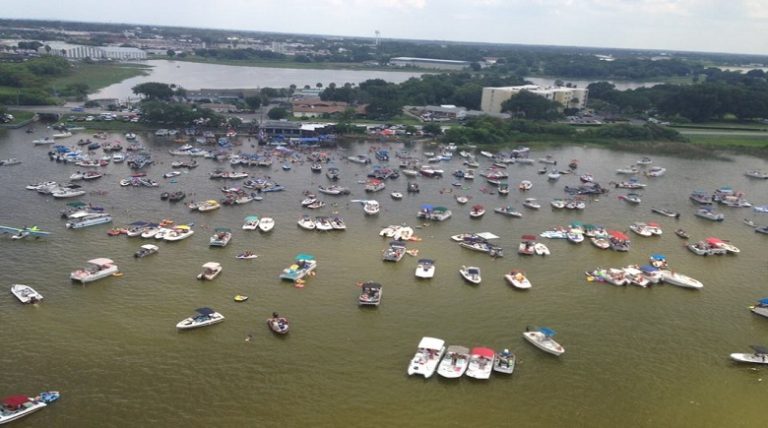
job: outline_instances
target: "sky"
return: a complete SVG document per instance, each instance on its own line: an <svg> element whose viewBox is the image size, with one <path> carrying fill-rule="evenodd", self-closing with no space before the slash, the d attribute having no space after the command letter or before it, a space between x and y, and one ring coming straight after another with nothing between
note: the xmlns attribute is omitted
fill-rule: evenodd
<svg viewBox="0 0 768 428"><path fill-rule="evenodd" d="M308 34L373 37L376 30L380 31L382 39L394 38L501 43L743 53L768 55L768 0L205 0L28 0L22 4L11 0L0 0L0 17L177 26Z"/></svg>

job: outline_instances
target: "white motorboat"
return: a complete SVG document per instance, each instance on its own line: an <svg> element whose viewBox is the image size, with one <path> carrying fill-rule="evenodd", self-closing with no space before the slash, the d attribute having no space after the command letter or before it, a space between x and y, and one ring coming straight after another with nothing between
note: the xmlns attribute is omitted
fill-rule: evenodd
<svg viewBox="0 0 768 428"><path fill-rule="evenodd" d="M596 247L603 250L607 249L611 247L611 242L608 238L604 237L598 237L594 236L596 237L590 237L590 242Z"/></svg>
<svg viewBox="0 0 768 428"><path fill-rule="evenodd" d="M505 207L499 207L494 209L494 212L500 214L510 217L522 218L523 214L521 212L517 211L512 207L511 206L507 206Z"/></svg>
<svg viewBox="0 0 768 428"><path fill-rule="evenodd" d="M513 374L516 363L516 358L515 354L511 352L507 349L506 349L496 354L493 366L493 371L506 374Z"/></svg>
<svg viewBox="0 0 768 428"><path fill-rule="evenodd" d="M41 409L48 405L41 399L29 397L22 395L13 395L15 396L6 397L0 400L0 424L8 423L24 417Z"/></svg>
<svg viewBox="0 0 768 428"><path fill-rule="evenodd" d="M392 192L390 195L392 199L396 200L400 200L403 198L403 194L400 192Z"/></svg>
<svg viewBox="0 0 768 428"><path fill-rule="evenodd" d="M430 279L434 277L435 271L435 265L433 260L429 259L419 259L417 267L415 271L415 277L423 279Z"/></svg>
<svg viewBox="0 0 768 428"><path fill-rule="evenodd" d="M173 242L182 240L188 238L194 234L194 230L192 230L190 226L186 225L178 225L174 227L163 232L162 229L155 235L156 240L158 236L162 236L165 241Z"/></svg>
<svg viewBox="0 0 768 428"><path fill-rule="evenodd" d="M755 345L749 346L756 352L752 353L734 353L730 354L730 358L735 361L740 362L760 364L768 364L768 350L765 346Z"/></svg>
<svg viewBox="0 0 768 428"><path fill-rule="evenodd" d="M39 302L39 301L43 300L43 296L31 287L26 285L20 284L13 284L11 287L11 293L22 303L30 303L34 304Z"/></svg>
<svg viewBox="0 0 768 428"><path fill-rule="evenodd" d="M763 172L758 170L750 170L744 173L747 177L761 179L768 179L768 173Z"/></svg>
<svg viewBox="0 0 768 428"><path fill-rule="evenodd" d="M304 253L300 253L295 258L294 262L287 268L283 270L279 277L280 279L292 281L298 283L303 280L304 277L308 275L313 275L318 263L312 255Z"/></svg>
<svg viewBox="0 0 768 428"><path fill-rule="evenodd" d="M550 202L551 206L556 209L564 209L566 206L566 202L565 200L560 198L556 198Z"/></svg>
<svg viewBox="0 0 768 428"><path fill-rule="evenodd" d="M315 221L309 216L307 215L303 215L298 221L298 225L302 228L306 230L314 230L316 227Z"/></svg>
<svg viewBox="0 0 768 428"><path fill-rule="evenodd" d="M447 348L444 356L440 362L437 371L438 375L447 378L459 378L466 372L470 358L469 349L462 346L452 345Z"/></svg>
<svg viewBox="0 0 768 428"><path fill-rule="evenodd" d="M637 222L629 226L629 229L640 236L649 237L654 235L650 229L645 223Z"/></svg>
<svg viewBox="0 0 768 428"><path fill-rule="evenodd" d="M724 220L724 214L715 212L708 208L700 208L696 211L695 215L701 218L713 221L717 221L719 222Z"/></svg>
<svg viewBox="0 0 768 428"><path fill-rule="evenodd" d="M663 176L666 172L666 168L658 166L654 166L649 169L645 172L645 175L649 177L658 177Z"/></svg>
<svg viewBox="0 0 768 428"><path fill-rule="evenodd" d="M513 270L509 273L505 275L505 279L512 285L516 288L521 289L530 289L532 285L529 280L522 271L518 270Z"/></svg>
<svg viewBox="0 0 768 428"><path fill-rule="evenodd" d="M379 306L380 302L381 302L382 292L381 284L372 281L368 281L361 284L361 293L358 299L359 305L364 306Z"/></svg>
<svg viewBox="0 0 768 428"><path fill-rule="evenodd" d="M58 184L57 182L53 181L49 181L45 182L41 182L35 183L30 184L25 187L28 190L36 190L34 191L40 190L46 188L46 189L50 189L54 188L59 185Z"/></svg>
<svg viewBox="0 0 768 428"><path fill-rule="evenodd" d="M535 243L534 246L534 251L536 255L546 256L551 254L549 249L545 244L541 243Z"/></svg>
<svg viewBox="0 0 768 428"><path fill-rule="evenodd" d="M540 209L541 207L540 203L535 199L537 198L526 198L522 205L528 208L533 209Z"/></svg>
<svg viewBox="0 0 768 428"><path fill-rule="evenodd" d="M470 357L466 373L467 376L472 378L484 380L489 379L494 366L495 356L495 351L489 348L481 347L476 347L471 350Z"/></svg>
<svg viewBox="0 0 768 428"><path fill-rule="evenodd" d="M444 340L430 337L423 337L419 343L417 351L409 364L407 372L410 375L421 375L426 378L432 377L437 368L445 351Z"/></svg>
<svg viewBox="0 0 768 428"><path fill-rule="evenodd" d="M202 265L203 271L197 275L197 279L202 280L213 280L219 275L223 268L219 263L215 262L208 262Z"/></svg>
<svg viewBox="0 0 768 428"><path fill-rule="evenodd" d="M84 284L85 283L90 282L110 276L118 272L118 267L113 260L106 258L97 258L88 261L86 266L84 268L71 272L70 278L75 281L78 281Z"/></svg>
<svg viewBox="0 0 768 428"><path fill-rule="evenodd" d="M253 215L245 217L243 226L242 227L243 230L257 230L260 222L260 217L257 215Z"/></svg>
<svg viewBox="0 0 768 428"><path fill-rule="evenodd" d="M668 270L659 270L660 273L664 282L684 288L699 289L703 288L703 284L699 281L695 279L685 275Z"/></svg>
<svg viewBox="0 0 768 428"><path fill-rule="evenodd" d="M321 231L329 231L333 230L333 227L331 223L329 218L324 216L320 216L316 217L315 222L316 230Z"/></svg>
<svg viewBox="0 0 768 428"><path fill-rule="evenodd" d="M477 219L481 217L485 214L486 210L485 209L482 205L473 205L471 209L469 214L470 218L475 219Z"/></svg>
<svg viewBox="0 0 768 428"><path fill-rule="evenodd" d="M262 217L260 221L258 226L260 231L263 232L269 232L273 230L275 226L275 221L272 217L268 217L264 216L266 217Z"/></svg>
<svg viewBox="0 0 768 428"><path fill-rule="evenodd" d="M633 266L628 266L623 269L626 278L630 284L645 288L650 284L650 280L644 275L642 271L637 268Z"/></svg>
<svg viewBox="0 0 768 428"><path fill-rule="evenodd" d="M552 338L555 334L555 331L545 327L541 327L536 330L523 332L523 335L525 339L538 348L548 353L559 356L565 352L564 348Z"/></svg>
<svg viewBox="0 0 768 428"><path fill-rule="evenodd" d="M422 205L417 215L418 218L435 221L444 221L448 219L452 216L452 212L448 208L440 206L433 206L428 204L426 205Z"/></svg>
<svg viewBox="0 0 768 428"><path fill-rule="evenodd" d="M176 324L177 329L182 330L187 330L212 325L222 322L225 318L223 315L207 307L205 307L196 309L197 314L183 320Z"/></svg>
<svg viewBox="0 0 768 428"><path fill-rule="evenodd" d="M330 219L331 224L334 230L346 230L346 225L343 219L344 218L342 218L338 216L334 216L334 217Z"/></svg>
<svg viewBox="0 0 768 428"><path fill-rule="evenodd" d="M479 267L472 266L466 267L468 266L462 266L459 270L460 274L464 280L472 284L476 285L480 284L482 279L481 276L481 271Z"/></svg>
<svg viewBox="0 0 768 428"><path fill-rule="evenodd" d="M159 247L155 245L149 244L145 244L140 247L140 248L134 255L135 258L142 258L147 256L153 254L157 253L159 251Z"/></svg>
<svg viewBox="0 0 768 428"><path fill-rule="evenodd" d="M45 138L33 140L33 144L36 145L51 145L55 143L54 139L50 137L45 137Z"/></svg>
<svg viewBox="0 0 768 428"><path fill-rule="evenodd" d="M51 194L54 198L62 199L63 198L70 198L84 195L86 193L84 190L76 188L64 188L53 191Z"/></svg>
<svg viewBox="0 0 768 428"><path fill-rule="evenodd" d="M368 215L374 215L378 214L380 210L380 206L378 202L374 200L367 200L363 202L363 209L365 214Z"/></svg>
<svg viewBox="0 0 768 428"><path fill-rule="evenodd" d="M620 168L616 170L616 174L633 175L638 174L640 171L636 166L632 165L629 166L624 168Z"/></svg>
<svg viewBox="0 0 768 428"><path fill-rule="evenodd" d="M109 214L103 213L93 213L74 219L71 221L66 223L66 228L76 229L83 228L96 225L109 223L112 222L112 218Z"/></svg>
<svg viewBox="0 0 768 428"><path fill-rule="evenodd" d="M470 198L464 195L457 195L455 198L457 203L462 205L468 203L469 199Z"/></svg>
<svg viewBox="0 0 768 428"><path fill-rule="evenodd" d="M219 209L221 206L219 202L215 200L208 200L200 204L197 204L196 209L200 212L206 212L211 211L217 209Z"/></svg>
<svg viewBox="0 0 768 428"><path fill-rule="evenodd" d="M768 318L768 298L763 298L756 303L750 307L751 312L764 317Z"/></svg>
<svg viewBox="0 0 768 428"><path fill-rule="evenodd" d="M228 228L215 228L214 233L209 240L209 246L213 246L222 247L226 246L231 241L232 237L232 231Z"/></svg>

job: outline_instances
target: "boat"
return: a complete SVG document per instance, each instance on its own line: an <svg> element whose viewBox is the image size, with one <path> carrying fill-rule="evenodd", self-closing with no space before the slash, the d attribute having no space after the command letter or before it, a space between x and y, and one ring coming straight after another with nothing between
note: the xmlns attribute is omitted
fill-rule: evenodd
<svg viewBox="0 0 768 428"><path fill-rule="evenodd" d="M208 307L203 307L195 310L196 314L177 323L176 328L180 330L186 330L203 327L219 323L223 321L226 318L221 314Z"/></svg>
<svg viewBox="0 0 768 428"><path fill-rule="evenodd" d="M285 317L281 317L275 312L272 317L267 319L266 322L268 328L276 334L281 335L286 335L289 331L290 325L288 321Z"/></svg>
<svg viewBox="0 0 768 428"><path fill-rule="evenodd" d="M462 346L452 345L447 347L445 354L438 365L437 372L440 376L451 379L461 377L466 371L468 367L468 363L470 358L469 349Z"/></svg>
<svg viewBox="0 0 768 428"><path fill-rule="evenodd" d="M157 253L159 251L159 247L155 245L150 244L146 244L141 246L139 250L134 253L134 257L137 258L142 258L147 256L153 254Z"/></svg>
<svg viewBox="0 0 768 428"><path fill-rule="evenodd" d="M640 171L636 166L632 165L630 165L630 166L622 168L617 169L616 172L617 174L634 175L640 172Z"/></svg>
<svg viewBox="0 0 768 428"><path fill-rule="evenodd" d="M502 352L496 353L493 366L493 370L496 372L506 374L512 374L514 370L516 363L516 357L514 353L505 348Z"/></svg>
<svg viewBox="0 0 768 428"><path fill-rule="evenodd" d="M526 198L522 205L530 209L539 209L541 208L541 204L535 199L537 198Z"/></svg>
<svg viewBox="0 0 768 428"><path fill-rule="evenodd" d="M0 424L8 423L20 419L41 409L47 406L47 403L41 399L30 397L23 395L16 395L12 396L6 397L0 401Z"/></svg>
<svg viewBox="0 0 768 428"><path fill-rule="evenodd" d="M137 136L135 133L128 131L130 132L125 133L124 135L127 141L128 140L134 140L138 137Z"/></svg>
<svg viewBox="0 0 768 428"><path fill-rule="evenodd" d="M493 369L496 354L493 349L482 347L476 347L471 350L468 366L465 374L469 377L482 380L489 379Z"/></svg>
<svg viewBox="0 0 768 428"><path fill-rule="evenodd" d="M518 247L518 254L525 255L535 255L535 249L534 249L536 237L532 235L523 235L521 238L522 240Z"/></svg>
<svg viewBox="0 0 768 428"><path fill-rule="evenodd" d="M165 232L160 231L155 235L155 239L159 239L160 235L166 241L173 242L182 240L187 238L194 234L194 230L191 229L190 225L177 225L169 229L166 228Z"/></svg>
<svg viewBox="0 0 768 428"><path fill-rule="evenodd" d="M696 190L689 195L689 199L696 203L700 205L711 205L713 201L712 195L700 190Z"/></svg>
<svg viewBox="0 0 768 428"><path fill-rule="evenodd" d="M50 137L45 137L45 138L33 140L33 144L36 145L51 145L55 143L54 139Z"/></svg>
<svg viewBox="0 0 768 428"><path fill-rule="evenodd" d="M768 179L768 173L763 172L758 170L750 170L746 172L745 171L745 175L750 178L763 179Z"/></svg>
<svg viewBox="0 0 768 428"><path fill-rule="evenodd" d="M361 164L370 164L371 160L369 156L362 154L357 154L359 155L348 156L347 159L351 162Z"/></svg>
<svg viewBox="0 0 768 428"><path fill-rule="evenodd" d="M257 255L251 251L247 250L240 253L236 256L236 259L245 260L255 259L259 257Z"/></svg>
<svg viewBox="0 0 768 428"><path fill-rule="evenodd" d="M496 213L511 217L521 218L523 216L521 212L514 210L513 206L507 205L509 206L495 208L494 211Z"/></svg>
<svg viewBox="0 0 768 428"><path fill-rule="evenodd" d="M329 180L334 181L338 180L340 175L340 171L339 168L335 167L329 167L326 172L326 176Z"/></svg>
<svg viewBox="0 0 768 428"><path fill-rule="evenodd" d="M730 354L730 358L738 362L761 364L768 364L768 350L765 346L757 345L753 345L749 346L754 350L754 353L734 353Z"/></svg>
<svg viewBox="0 0 768 428"><path fill-rule="evenodd" d="M284 269L280 275L279 278L283 280L287 280L295 282L300 282L304 277L313 273L317 266L317 262L312 254L300 253L295 258L294 262L289 267Z"/></svg>
<svg viewBox="0 0 768 428"><path fill-rule="evenodd" d="M455 198L457 203L461 205L468 203L469 199L469 197L462 195L456 195Z"/></svg>
<svg viewBox="0 0 768 428"><path fill-rule="evenodd" d="M445 352L445 343L442 339L430 337L423 337L419 343L415 354L409 363L407 371L408 375L420 375L426 378L431 377L435 372Z"/></svg>
<svg viewBox="0 0 768 428"><path fill-rule="evenodd" d="M368 181L367 181L364 187L365 192L371 193L376 192L382 190L386 187L385 183L381 180L376 179L372 179Z"/></svg>
<svg viewBox="0 0 768 428"><path fill-rule="evenodd" d="M361 293L358 299L358 304L362 306L379 306L381 301L382 293L381 284L371 281L365 281L361 286Z"/></svg>
<svg viewBox="0 0 768 428"><path fill-rule="evenodd" d="M626 280L631 284L644 288L647 288L651 281L647 278L641 270L633 266L629 266L622 269L624 272Z"/></svg>
<svg viewBox="0 0 768 428"><path fill-rule="evenodd" d="M387 248L383 251L383 261L398 262L402 259L406 252L406 245L399 241L392 241Z"/></svg>
<svg viewBox="0 0 768 428"><path fill-rule="evenodd" d="M708 237L705 241L711 248L720 249L724 250L729 253L737 254L740 253L740 249L734 245L727 241L718 238L712 237Z"/></svg>
<svg viewBox="0 0 768 428"><path fill-rule="evenodd" d="M608 232L611 249L615 251L624 252L629 251L631 243L629 237L625 234L619 231L614 230L610 230L606 232Z"/></svg>
<svg viewBox="0 0 768 428"><path fill-rule="evenodd" d="M703 284L699 281L695 279L685 275L668 270L664 269L659 271L662 277L662 280L666 283L684 288L699 289L703 288Z"/></svg>
<svg viewBox="0 0 768 428"><path fill-rule="evenodd" d="M504 276L508 283L519 289L531 289L531 283L522 271L518 270L513 270Z"/></svg>
<svg viewBox="0 0 768 428"><path fill-rule="evenodd" d="M302 228L306 230L314 230L316 227L315 221L311 217L307 215L303 215L298 221L298 225Z"/></svg>
<svg viewBox="0 0 768 428"><path fill-rule="evenodd" d="M347 195L351 193L350 189L346 187L336 185L326 186L318 186L318 191L325 194L334 195Z"/></svg>
<svg viewBox="0 0 768 428"><path fill-rule="evenodd" d="M759 300L753 305L749 307L752 312L758 315L768 318L768 298L764 298Z"/></svg>
<svg viewBox="0 0 768 428"><path fill-rule="evenodd" d="M338 216L333 216L335 217L330 218L330 223L334 231L335 230L346 230L346 225L343 219L344 218L342 218Z"/></svg>
<svg viewBox="0 0 768 428"><path fill-rule="evenodd" d="M415 277L422 279L430 279L434 277L435 269L435 265L433 260L429 259L419 259L418 262L417 267L415 271Z"/></svg>
<svg viewBox="0 0 768 428"><path fill-rule="evenodd" d="M51 193L52 196L57 199L70 198L85 195L86 191L78 188L59 188L61 189L53 190Z"/></svg>
<svg viewBox="0 0 768 428"><path fill-rule="evenodd" d="M486 210L485 209L482 205L473 205L471 209L469 214L470 218L477 219L481 217L485 214Z"/></svg>
<svg viewBox="0 0 768 428"><path fill-rule="evenodd" d="M198 205L197 205L196 209L200 212L206 212L210 211L215 210L221 207L220 203L218 201L214 200L208 200Z"/></svg>
<svg viewBox="0 0 768 428"><path fill-rule="evenodd" d="M235 296L234 295L233 300L236 302L243 302L247 301L249 297L244 295L239 295L239 294Z"/></svg>
<svg viewBox="0 0 768 428"><path fill-rule="evenodd" d="M378 214L380 210L380 206L378 202L374 200L367 200L363 202L363 210L366 215L374 215Z"/></svg>
<svg viewBox="0 0 768 428"><path fill-rule="evenodd" d="M675 231L675 234L679 237L683 239L688 239L690 238L690 234L689 236L688 232L681 228L680 228Z"/></svg>
<svg viewBox="0 0 768 428"><path fill-rule="evenodd" d="M566 202L565 200L560 198L555 198L557 199L553 199L550 203L553 208L558 209L562 209L566 207Z"/></svg>
<svg viewBox="0 0 768 428"><path fill-rule="evenodd" d="M209 246L215 246L222 247L226 246L230 242L232 237L232 231L228 228L224 228L220 227L214 229L214 234L210 237L209 242Z"/></svg>
<svg viewBox="0 0 768 428"><path fill-rule="evenodd" d="M315 219L316 230L321 231L329 231L333 230L333 227L331 223L329 218L325 216L317 216Z"/></svg>
<svg viewBox="0 0 768 428"><path fill-rule="evenodd" d="M257 215L253 215L245 217L243 226L242 227L243 230L255 230L258 228L260 221L260 217Z"/></svg>
<svg viewBox="0 0 768 428"><path fill-rule="evenodd" d="M552 171L547 174L547 179L550 181L557 181L563 175L558 171Z"/></svg>
<svg viewBox="0 0 768 428"><path fill-rule="evenodd" d="M84 268L71 272L70 276L71 280L80 282L84 284L90 282L110 276L118 272L118 267L113 260L106 258L97 258L89 260Z"/></svg>
<svg viewBox="0 0 768 428"><path fill-rule="evenodd" d="M31 287L26 285L20 284L13 284L10 289L12 294L22 303L30 303L35 304L43 300L43 296Z"/></svg>
<svg viewBox="0 0 768 428"><path fill-rule="evenodd" d="M221 272L223 268L220 263L214 262L208 262L202 265L203 271L197 275L197 280L212 280L216 278Z"/></svg>
<svg viewBox="0 0 768 428"><path fill-rule="evenodd" d="M545 244L541 243L535 243L533 247L536 255L546 256L551 254L549 249Z"/></svg>
<svg viewBox="0 0 768 428"><path fill-rule="evenodd" d="M262 217L259 223L258 227L260 231L265 233L269 232L274 229L275 225L275 221L272 217L268 217L264 216L266 217Z"/></svg>
<svg viewBox="0 0 768 428"><path fill-rule="evenodd" d="M479 267L472 266L466 267L468 266L462 266L459 270L460 274L464 280L474 285L480 284L482 279L481 276L481 271Z"/></svg>
<svg viewBox="0 0 768 428"><path fill-rule="evenodd" d="M680 213L678 212L662 208L658 208L655 207L651 208L652 213L653 212L667 217L674 218L678 218L680 217Z"/></svg>
<svg viewBox="0 0 768 428"><path fill-rule="evenodd" d="M413 182L409 182L407 186L407 192L410 193L419 193L420 191L420 187L419 187L418 183Z"/></svg>
<svg viewBox="0 0 768 428"><path fill-rule="evenodd" d="M651 159L647 157L644 157L642 158L636 162L636 164L646 166L652 164L652 160Z"/></svg>
<svg viewBox="0 0 768 428"><path fill-rule="evenodd" d="M699 208L695 214L696 216L707 220L720 222L724 220L724 215L721 213L717 213L713 211L709 208Z"/></svg>
<svg viewBox="0 0 768 428"><path fill-rule="evenodd" d="M52 134L52 138L56 139L72 137L70 136L74 135L70 132L68 131L65 131L61 132Z"/></svg>
<svg viewBox="0 0 768 428"><path fill-rule="evenodd" d="M552 338L557 333L553 330L546 327L541 327L532 331L528 330L523 333L523 337L532 344L538 348L548 353L558 356L562 355L566 350Z"/></svg>
<svg viewBox="0 0 768 428"><path fill-rule="evenodd" d="M618 199L623 200L628 203L633 204L639 204L641 203L641 199L639 194L635 193L629 193L625 195L620 195L619 194Z"/></svg>
<svg viewBox="0 0 768 428"><path fill-rule="evenodd" d="M658 166L653 166L645 172L645 175L649 177L658 177L663 176L666 172L666 168Z"/></svg>
<svg viewBox="0 0 768 428"><path fill-rule="evenodd" d="M640 236L649 237L654 235L654 233L652 233L650 228L644 223L640 222L636 222L629 226L629 229Z"/></svg>
<svg viewBox="0 0 768 428"><path fill-rule="evenodd" d="M607 249L611 247L611 242L608 238L604 237L600 237L594 236L590 238L590 242L596 247L600 249Z"/></svg>
<svg viewBox="0 0 768 428"><path fill-rule="evenodd" d="M403 198L403 194L400 192L392 192L390 195L393 200L400 200Z"/></svg>

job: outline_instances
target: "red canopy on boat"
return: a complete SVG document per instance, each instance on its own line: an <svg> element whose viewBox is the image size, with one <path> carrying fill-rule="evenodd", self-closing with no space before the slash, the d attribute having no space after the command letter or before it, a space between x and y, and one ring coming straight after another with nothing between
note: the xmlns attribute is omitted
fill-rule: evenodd
<svg viewBox="0 0 768 428"><path fill-rule="evenodd" d="M472 210L478 211L479 210L484 209L484 207L483 206L478 204L479 205L476 205L472 206Z"/></svg>
<svg viewBox="0 0 768 428"><path fill-rule="evenodd" d="M471 350L471 355L478 355L489 359L493 359L495 355L495 351L489 348L480 347L476 347Z"/></svg>
<svg viewBox="0 0 768 428"><path fill-rule="evenodd" d="M710 244L720 244L724 242L720 239L715 237L708 237L707 239L706 237L706 242Z"/></svg>
<svg viewBox="0 0 768 428"><path fill-rule="evenodd" d="M614 230L610 230L609 229L608 234L612 237L619 240L629 240L629 237L625 234L619 231Z"/></svg>
<svg viewBox="0 0 768 428"><path fill-rule="evenodd" d="M14 409L30 401L30 398L24 395L14 395L16 396L11 396L3 399L2 401L3 405L9 408Z"/></svg>
<svg viewBox="0 0 768 428"><path fill-rule="evenodd" d="M520 238L524 241L534 241L536 240L536 236L532 235L524 235Z"/></svg>

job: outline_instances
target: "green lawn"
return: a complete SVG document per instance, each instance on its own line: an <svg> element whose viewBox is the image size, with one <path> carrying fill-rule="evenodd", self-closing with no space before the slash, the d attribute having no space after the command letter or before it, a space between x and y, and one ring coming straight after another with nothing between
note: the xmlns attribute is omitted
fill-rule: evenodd
<svg viewBox="0 0 768 428"><path fill-rule="evenodd" d="M88 85L90 92L94 92L102 88L135 76L144 75L148 74L150 67L139 64L116 64L112 63L102 64L101 63L91 64L80 63L74 65L74 68L70 74L66 76L53 79L47 86L57 88L62 88L68 85L76 83L83 83Z"/></svg>
<svg viewBox="0 0 768 428"><path fill-rule="evenodd" d="M690 134L685 135L693 144L709 146L721 148L748 148L752 149L757 148L764 149L768 149L768 133L764 134L748 135L712 135Z"/></svg>

